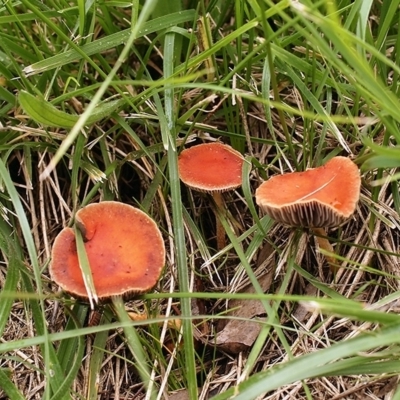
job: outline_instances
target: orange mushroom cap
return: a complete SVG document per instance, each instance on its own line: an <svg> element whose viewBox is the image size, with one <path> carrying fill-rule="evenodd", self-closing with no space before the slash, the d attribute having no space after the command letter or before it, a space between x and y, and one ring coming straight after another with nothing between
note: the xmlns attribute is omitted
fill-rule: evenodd
<svg viewBox="0 0 400 400"><path fill-rule="evenodd" d="M126 204L112 201L106 201L99 203L91 204L83 208L76 213L76 222L83 235L85 248L89 262L96 292L100 301L108 301L114 296L121 296L125 299L129 299L135 295L147 292L155 286L160 276L165 263L165 248L161 234L155 222L140 210ZM70 228L64 228L55 239L52 251L52 259L49 269L51 277L61 288L75 297L87 300L88 297L78 259L74 230Z"/></svg>
<svg viewBox="0 0 400 400"><path fill-rule="evenodd" d="M314 227L330 227L337 226L346 221L354 212L359 199L361 182L359 170L355 163L348 158L339 156L333 158L323 166L302 172L289 173L273 177L259 186L256 192L256 203L273 219L291 226Z"/></svg>
<svg viewBox="0 0 400 400"><path fill-rule="evenodd" d="M215 142L217 143L210 143L197 145L182 151L178 160L178 164L180 179L188 186L195 190L207 192L221 192L237 188L242 184L242 168L244 160L243 156L231 146Z"/></svg>

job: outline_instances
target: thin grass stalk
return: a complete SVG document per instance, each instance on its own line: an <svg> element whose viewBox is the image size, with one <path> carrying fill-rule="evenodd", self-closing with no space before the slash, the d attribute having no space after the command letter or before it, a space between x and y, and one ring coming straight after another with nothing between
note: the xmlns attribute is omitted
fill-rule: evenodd
<svg viewBox="0 0 400 400"><path fill-rule="evenodd" d="M15 186L11 178L3 161L0 158L0 174L13 204L15 212L18 218L22 233L29 256L33 271L36 287L36 291L39 295L43 293L41 277L41 273L36 250L30 227L22 204ZM35 319L37 332L43 335L45 339L42 347L45 366L45 372L46 381L51 383L46 388L44 396L45 399L50 399L50 389L52 382L54 388L59 387L63 380L60 366L53 347L49 340L45 312L45 306L43 298L39 296L39 309Z"/></svg>
<svg viewBox="0 0 400 400"><path fill-rule="evenodd" d="M86 391L87 400L98 400L98 391L99 387L98 382L104 356L105 352L105 348L109 335L108 331L97 332L93 344L93 348L90 356L90 360L88 364L89 366L89 373L87 379L87 393ZM107 318L112 318L112 316L108 309L101 317L99 325L103 325L107 320Z"/></svg>
<svg viewBox="0 0 400 400"><path fill-rule="evenodd" d="M106 91L111 84L117 72L128 56L132 48L134 42L138 35L139 30L147 19L156 5L158 0L148 0L145 3L135 25L133 26L129 37L120 55L116 61L111 71L107 76L93 97L89 105L81 115L79 119L70 132L67 137L62 143L49 163L41 174L40 179L46 179L56 166L60 160L74 142L81 131L84 127L88 119Z"/></svg>
<svg viewBox="0 0 400 400"><path fill-rule="evenodd" d="M338 372L335 361L341 358L349 357L360 352L367 351L372 348L391 345L399 342L400 334L400 324L386 328L373 335L364 334L352 339L342 342L340 342L325 349L296 358L286 363L276 365L268 370L256 374L251 377L245 382L236 387L231 389L212 398L212 400L226 400L231 398L235 394L235 400L252 400L263 394L287 384L316 376L327 375L331 374L333 371Z"/></svg>
<svg viewBox="0 0 400 400"><path fill-rule="evenodd" d="M124 331L126 339L131 351L135 358L136 363L135 364L140 376L143 383L146 389L153 386L150 385L151 374L147 362L147 358L144 351L140 338L135 328L128 323L132 321L125 309L124 302L120 296L115 296L112 300L113 307L117 315L120 322L124 323ZM150 398L153 399L157 398L155 392L150 392Z"/></svg>
<svg viewBox="0 0 400 400"><path fill-rule="evenodd" d="M176 262L178 270L179 286L180 291L186 293L190 293L189 276L189 271L187 266L186 247L183 224L183 218L180 185L180 181L178 171L178 157L176 147L175 117L174 100L174 88L170 85L166 85L164 95L165 112L166 124L161 124L161 129L164 130L164 143L167 147L168 166L174 231L174 237L176 252ZM185 364L187 376L188 394L190 399L197 399L198 395L195 356L192 320L184 318L182 327L183 331L183 343L185 355ZM173 75L175 53L174 43L175 33L167 33L165 37L164 46L164 77L167 79ZM181 299L182 317L189 317L192 315L190 298Z"/></svg>
<svg viewBox="0 0 400 400"><path fill-rule="evenodd" d="M5 392L9 399L16 400L24 400L25 398L21 393L16 387L10 378L10 375L12 374L11 370L9 375L6 369L1 367L0 372L0 385L1 389Z"/></svg>
<svg viewBox="0 0 400 400"><path fill-rule="evenodd" d="M22 263L18 255L11 237L10 227L6 223L4 220L0 220L0 248L4 258L7 263L7 274L5 280L1 289L1 293L11 293L16 292L18 283L20 276L20 267ZM15 300L11 297L0 300L0 337L2 336L8 320L14 301Z"/></svg>
<svg viewBox="0 0 400 400"><path fill-rule="evenodd" d="M222 224L231 243L236 253L240 260L241 264L245 270L248 276L250 281L254 288L256 293L260 295L264 293L262 288L255 275L249 263L245 253L242 247L234 233L231 229L227 220L225 216L221 211L217 209L218 215ZM261 302L265 309L268 316L267 321L268 324L274 325L276 332L278 337L285 349L289 353L290 351L290 347L282 330L279 325L279 319L276 314L276 305L271 306L269 302L261 298ZM250 373L250 365L247 372Z"/></svg>
<svg viewBox="0 0 400 400"><path fill-rule="evenodd" d="M264 349L265 343L269 335L271 335L274 328L281 330L280 325L275 325L278 318L278 310L281 304L281 301L275 301L271 306L271 312L267 315L266 325L263 326L258 337L253 346L247 358L245 366L240 377L240 383L250 376L256 364ZM283 295L289 286L292 274L294 260L292 257L288 263L288 269L285 274L285 276L278 293ZM294 357L291 353L289 344L285 341L283 341L285 348L290 359Z"/></svg>
<svg viewBox="0 0 400 400"><path fill-rule="evenodd" d="M266 47L266 51L267 59L269 70L269 75L270 81L272 88L275 102L281 102L281 100L278 88L273 60L271 42L267 40ZM278 107L278 113L280 121L286 140L291 159L297 170L298 166L297 159L293 145L291 136L288 129L283 111ZM273 32L269 25L268 26L267 20L263 18L261 21L266 37L272 36ZM259 2L259 4L263 14L265 14L265 6L263 2Z"/></svg>

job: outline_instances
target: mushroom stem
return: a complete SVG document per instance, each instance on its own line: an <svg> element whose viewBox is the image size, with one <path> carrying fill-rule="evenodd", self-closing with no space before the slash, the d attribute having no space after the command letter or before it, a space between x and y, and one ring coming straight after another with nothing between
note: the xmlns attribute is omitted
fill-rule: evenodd
<svg viewBox="0 0 400 400"><path fill-rule="evenodd" d="M219 217L218 212L218 211L223 212L224 212L224 201L221 192L214 192L212 195L217 208L217 212L215 213L216 221L216 233L217 251L219 251L223 249L226 245L226 240L225 231Z"/></svg>
<svg viewBox="0 0 400 400"><path fill-rule="evenodd" d="M327 236L326 231L324 228L312 228L313 232L315 233L316 237L319 247L330 253L334 253L334 250L331 244L326 237ZM325 257L330 266L331 271L336 274L338 267L335 258L331 256L325 255Z"/></svg>

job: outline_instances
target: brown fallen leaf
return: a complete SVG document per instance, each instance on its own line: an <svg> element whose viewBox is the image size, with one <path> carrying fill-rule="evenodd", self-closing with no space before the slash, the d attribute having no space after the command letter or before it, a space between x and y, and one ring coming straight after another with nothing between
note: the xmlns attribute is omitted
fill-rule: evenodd
<svg viewBox="0 0 400 400"><path fill-rule="evenodd" d="M257 338L261 329L261 324L255 321L250 320L256 317L265 315L265 309L260 300L233 300L229 302L229 308L234 310L228 314L235 317L245 318L247 320L229 320L225 326L216 336L215 343L219 349L232 354L236 354L249 349ZM264 274L258 278L260 285L265 293L270 288L273 278L274 270L270 264L265 270ZM241 293L256 293L252 285L248 285Z"/></svg>

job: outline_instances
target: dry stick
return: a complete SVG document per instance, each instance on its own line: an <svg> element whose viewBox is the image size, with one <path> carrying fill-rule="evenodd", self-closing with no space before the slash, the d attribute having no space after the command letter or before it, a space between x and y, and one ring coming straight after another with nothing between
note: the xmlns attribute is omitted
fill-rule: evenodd
<svg viewBox="0 0 400 400"><path fill-rule="evenodd" d="M393 378L390 379L386 376L383 377L375 380L370 381L369 379L367 382L359 384L358 385L347 390L331 398L331 400L337 400L345 398L349 398L347 397L352 394L357 393L357 397L359 397L358 391L367 387L373 383L384 382L385 380L389 380L388 384L384 385L384 387L382 388L385 393L383 394L386 394L393 390L396 386L397 385L394 381L393 383Z"/></svg>

